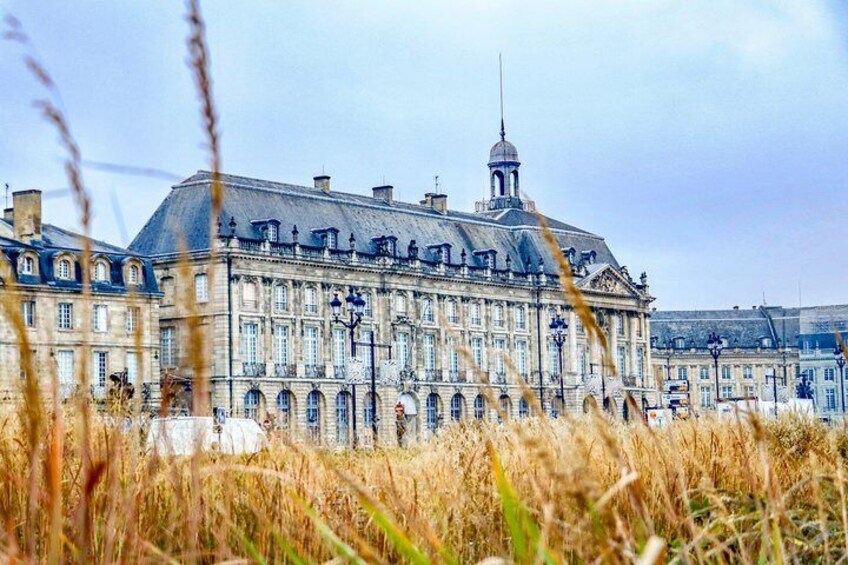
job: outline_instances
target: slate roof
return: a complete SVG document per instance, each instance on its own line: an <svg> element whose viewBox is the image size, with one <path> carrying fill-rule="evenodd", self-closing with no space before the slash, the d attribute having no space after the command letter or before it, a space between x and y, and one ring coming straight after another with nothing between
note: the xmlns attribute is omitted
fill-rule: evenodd
<svg viewBox="0 0 848 565"><path fill-rule="evenodd" d="M651 337L661 347L665 347L676 338L685 338L687 347L705 348L710 332L716 332L727 340L731 347L754 348L759 347L759 339L766 337L771 338L773 344L777 345L778 339L782 339L784 322L786 326L787 342L791 345L796 344L798 332L797 309L793 310L773 307L769 308L759 307L755 309L702 310L688 311L654 311L651 316Z"/></svg>
<svg viewBox="0 0 848 565"><path fill-rule="evenodd" d="M26 243L13 238L13 224L5 219L0 219L0 251L15 265L19 255L25 251L35 252L38 257L38 275L19 275L17 281L21 286L34 285L46 285L54 288L80 292L82 288L82 276L79 261L76 265L76 271L73 278L68 281L55 276L53 259L57 254L67 252L78 254L82 252L82 235L50 224L42 224L42 239L37 242ZM143 285L133 291L144 293L158 293L158 286L151 261L128 250L99 240L91 239L91 248L93 255L106 257L110 265L110 276L108 282L92 282L91 288L94 292L111 293L125 293L128 289L124 279L123 266L128 258L138 259L142 264Z"/></svg>
<svg viewBox="0 0 848 565"><path fill-rule="evenodd" d="M220 218L223 233L229 234L228 224L232 216L237 225L235 232L240 239L261 239L260 228L251 224L253 220L273 218L280 220L279 242L292 243L292 226L298 226L300 244L320 245L312 230L334 227L339 230L339 248L346 248L351 232L356 236L356 250L361 253L374 253L372 238L383 236L396 236L398 254L403 255L411 240L415 240L424 259L431 259L427 246L445 243L452 245L452 263L458 263L462 248L467 251L469 265L482 266L483 259L472 254L474 250L496 249L499 268L503 268L506 257L511 257L513 270L522 271L529 259L535 272L540 257L544 262L547 271L554 275L556 263L554 256L546 246L534 215L519 209L481 214L449 210L445 215L423 205L395 201L390 203L369 196L333 191L326 193L314 188L232 175L222 175L224 194ZM183 236L190 252L209 248L209 228L211 173L200 171L175 186L129 246L134 252L154 257L178 252L179 237ZM561 248L574 247L579 258L581 251L595 251L597 263L607 263L618 269L618 263L603 238L551 218L549 222Z"/></svg>

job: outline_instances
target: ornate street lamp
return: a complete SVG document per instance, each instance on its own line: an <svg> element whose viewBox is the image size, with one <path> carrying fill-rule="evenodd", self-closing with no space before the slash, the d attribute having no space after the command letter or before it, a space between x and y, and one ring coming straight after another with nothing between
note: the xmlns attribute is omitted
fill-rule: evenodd
<svg viewBox="0 0 848 565"><path fill-rule="evenodd" d="M567 322L557 313L550 323L549 327L553 341L557 347L558 353L558 365L560 381L560 394L561 404L560 409L565 413L564 384L564 379L562 349L565 341L568 326Z"/></svg>
<svg viewBox="0 0 848 565"><path fill-rule="evenodd" d="M715 365L716 393L716 409L720 399L719 376L719 366L718 361L724 346L724 342L720 335L713 331L708 337L707 346L714 360Z"/></svg>
<svg viewBox="0 0 848 565"><path fill-rule="evenodd" d="M333 316L333 322L341 325L349 330L351 349L351 357L355 357L356 351L355 330L361 323L366 303L359 292L354 293L352 286L348 294L345 298L345 304L349 317L349 321L341 320L342 308L342 303L336 292L330 304ZM352 382L351 386L352 434L352 444L355 449L357 442L356 399L356 385Z"/></svg>
<svg viewBox="0 0 848 565"><path fill-rule="evenodd" d="M843 381L844 369L846 361L844 352L839 344L837 344L834 350L834 358L838 369L839 377L840 395L842 412L844 418L845 410L844 383Z"/></svg>

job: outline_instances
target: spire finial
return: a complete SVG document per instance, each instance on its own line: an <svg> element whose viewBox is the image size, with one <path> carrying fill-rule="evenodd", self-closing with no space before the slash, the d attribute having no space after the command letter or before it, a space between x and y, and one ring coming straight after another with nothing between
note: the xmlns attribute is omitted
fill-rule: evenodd
<svg viewBox="0 0 848 565"><path fill-rule="evenodd" d="M500 104L500 113L501 123L500 136L502 141L506 140L505 139L504 117L503 106L503 87L502 64L502 56L499 51L499 82Z"/></svg>

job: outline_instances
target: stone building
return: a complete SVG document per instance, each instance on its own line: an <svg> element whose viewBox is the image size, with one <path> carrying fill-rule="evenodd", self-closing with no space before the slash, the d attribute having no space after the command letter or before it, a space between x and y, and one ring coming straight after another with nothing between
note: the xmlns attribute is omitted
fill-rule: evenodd
<svg viewBox="0 0 848 565"><path fill-rule="evenodd" d="M844 418L848 395L845 391L848 372L844 367L839 368L833 351L837 348L836 332L840 333L844 342L848 340L848 305L832 305L830 306L806 307L801 309L800 324L800 334L798 340L800 358L799 371L809 384L817 412L821 418L831 420Z"/></svg>
<svg viewBox="0 0 848 565"><path fill-rule="evenodd" d="M747 310L737 308L727 310L681 311L658 311L651 314L651 341L653 373L658 379L687 379L690 384L690 403L695 412L714 409L716 399L771 397L764 387L773 391L775 377L779 386L787 384L789 395L794 397L799 364L798 355L799 310L776 307L755 307ZM724 346L718 360L719 376L717 380L714 360L707 346L708 337L713 331L720 336Z"/></svg>
<svg viewBox="0 0 848 565"><path fill-rule="evenodd" d="M396 201L392 186L375 186L369 196L332 190L330 176L316 176L311 187L223 174L224 196L220 217L210 222L212 174L200 171L175 186L130 246L134 252L151 257L164 296L160 312L161 367L191 378L185 341L189 311L180 289L192 289L209 346L212 406L225 408L230 414L272 419L277 425L329 444L348 444L355 421L361 434L372 422L369 386L348 384L351 350L347 329L334 322L330 304L336 294L341 300L353 290L361 295L366 305L355 339L364 344L373 330L376 343L389 345L401 382L377 386L377 414L382 440L395 437L395 405L401 403L409 435L422 437L450 420L497 417L472 366L478 365L491 382L507 417L522 417L529 411L512 370L538 395L541 374L545 410L561 409L558 354L548 332L553 314L560 313L569 325L563 352L565 404L571 410L581 409L583 377L601 366L599 351L587 343L585 333L559 289L555 256L545 243L532 205L519 190L520 164L516 148L502 137L491 149L489 162L490 194L471 214L449 208L447 194L427 193L418 204ZM548 219L558 245L571 263L576 282L608 330L618 366L632 392L651 385L648 310L651 299L645 274L636 282L616 260L603 238L562 222ZM189 279L180 274L180 242L186 244ZM384 376L395 373L379 361L389 354L381 347L375 356ZM359 344L356 355L369 365L369 348Z"/></svg>
<svg viewBox="0 0 848 565"><path fill-rule="evenodd" d="M0 223L0 267L4 298L18 301L32 351L37 377L48 384L53 374L57 375L62 394L66 396L77 390L82 370L87 372L94 397L102 397L110 386L109 375L125 372L135 391L146 394L150 389L149 382L159 380L158 349L159 324L158 311L159 293L151 262L124 249L95 240L91 240L91 300L83 299L82 236L42 222L41 191L30 190L13 193L13 208L7 208ZM23 376L19 343L8 319L0 313L0 401L11 401L19 398ZM83 331L83 320L90 320L90 335L86 341ZM84 348L88 349L89 366L81 368ZM8 295L9 288L14 288L15 296ZM136 340L140 336L140 348Z"/></svg>

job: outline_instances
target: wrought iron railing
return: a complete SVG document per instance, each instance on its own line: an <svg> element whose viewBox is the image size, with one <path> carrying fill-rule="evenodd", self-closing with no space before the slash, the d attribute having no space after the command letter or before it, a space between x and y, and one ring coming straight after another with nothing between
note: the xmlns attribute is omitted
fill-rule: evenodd
<svg viewBox="0 0 848 565"><path fill-rule="evenodd" d="M305 378L323 378L325 375L325 367L322 365L307 365L305 368Z"/></svg>
<svg viewBox="0 0 848 565"><path fill-rule="evenodd" d="M264 363L252 362L244 362L243 365L243 372L244 376L248 376L257 377L266 375L266 368Z"/></svg>
<svg viewBox="0 0 848 565"><path fill-rule="evenodd" d="M274 373L276 377L291 378L295 376L296 372L296 368L294 365L275 363L274 368Z"/></svg>

